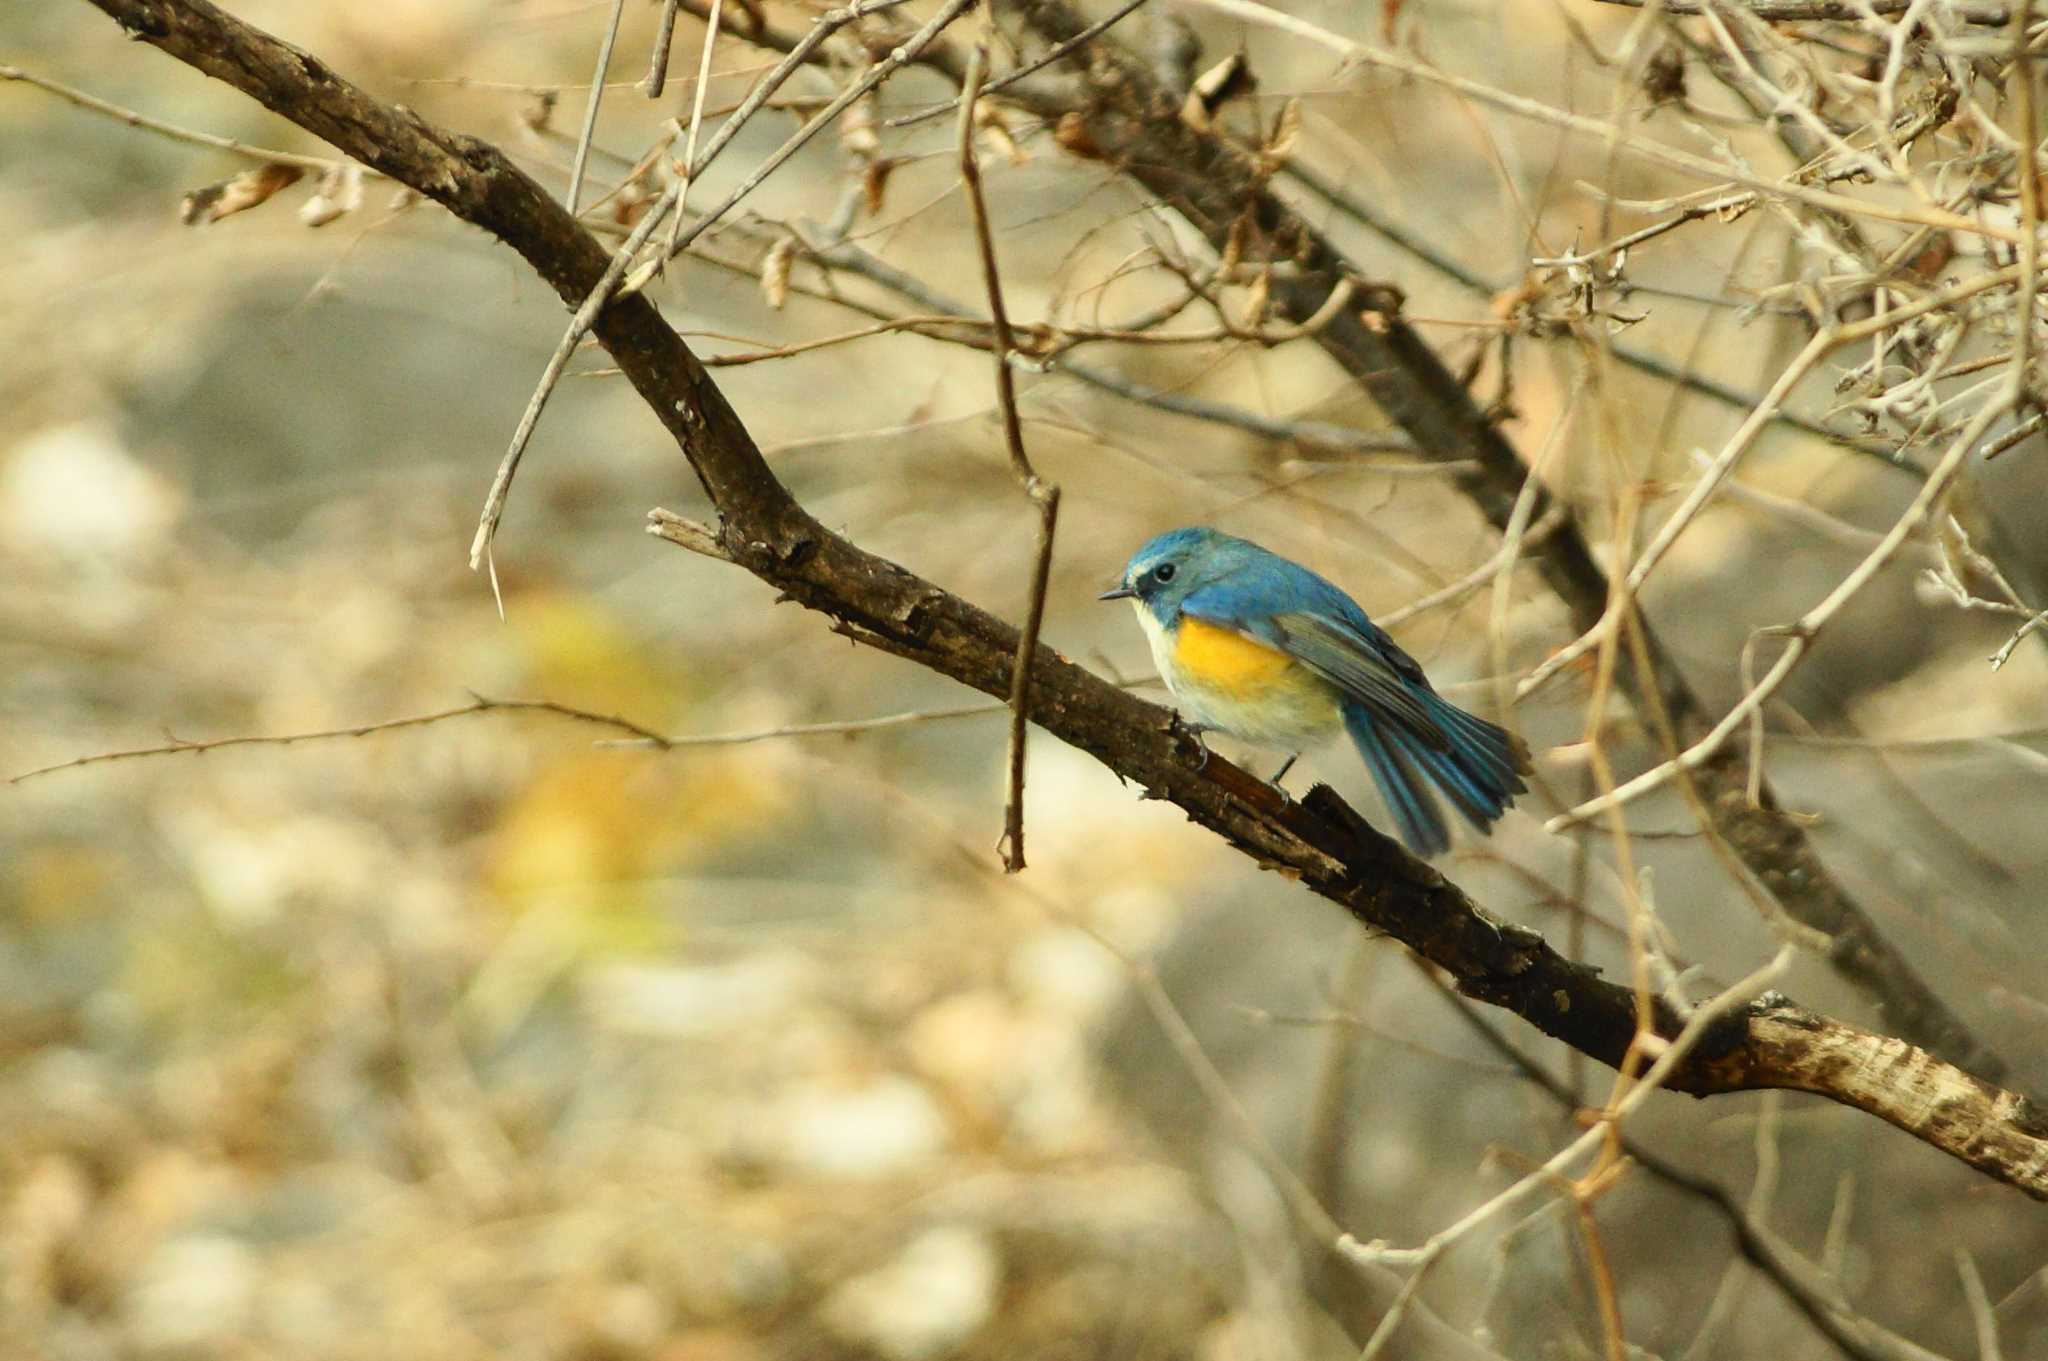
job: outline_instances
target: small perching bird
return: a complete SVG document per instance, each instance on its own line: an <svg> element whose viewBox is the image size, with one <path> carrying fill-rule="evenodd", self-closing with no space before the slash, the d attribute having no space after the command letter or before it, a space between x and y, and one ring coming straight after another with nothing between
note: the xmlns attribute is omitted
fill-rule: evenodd
<svg viewBox="0 0 2048 1361"><path fill-rule="evenodd" d="M1526 786L1521 777L1531 769L1525 744L1504 729L1457 708L1434 691L1421 668L1348 595L1316 573L1247 541L1205 527L1170 530L1145 543L1128 562L1118 586L1099 598L1131 600L1162 677L1197 730L1216 730L1290 755L1273 778L1277 783L1302 751L1344 728L1371 772L1409 850L1424 858L1447 850L1450 838L1434 787L1483 835Z"/></svg>

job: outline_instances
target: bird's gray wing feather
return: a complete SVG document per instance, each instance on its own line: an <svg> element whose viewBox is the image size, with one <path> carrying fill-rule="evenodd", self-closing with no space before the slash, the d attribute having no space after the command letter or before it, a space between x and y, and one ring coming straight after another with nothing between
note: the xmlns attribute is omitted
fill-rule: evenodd
<svg viewBox="0 0 2048 1361"><path fill-rule="evenodd" d="M1432 749L1443 749L1449 742L1424 700L1428 686L1418 665L1382 634L1372 639L1345 623L1317 612L1295 611L1249 618L1231 606L1235 603L1226 591L1206 590L1183 601L1183 612L1295 657L1380 718L1401 724Z"/></svg>
<svg viewBox="0 0 2048 1361"><path fill-rule="evenodd" d="M1311 613L1284 613L1273 616L1274 642L1380 716L1399 723L1435 750L1448 746L1446 735L1424 701L1426 683L1414 662L1397 649L1383 648L1340 621Z"/></svg>

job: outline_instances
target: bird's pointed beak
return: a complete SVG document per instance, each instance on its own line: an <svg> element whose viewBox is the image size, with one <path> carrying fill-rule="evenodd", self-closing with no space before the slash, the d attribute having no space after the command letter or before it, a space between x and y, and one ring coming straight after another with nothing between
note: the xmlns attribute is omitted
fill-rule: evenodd
<svg viewBox="0 0 2048 1361"><path fill-rule="evenodd" d="M1102 593L1097 597L1099 601L1110 601L1136 597L1138 592L1126 586L1121 585L1117 587Z"/></svg>

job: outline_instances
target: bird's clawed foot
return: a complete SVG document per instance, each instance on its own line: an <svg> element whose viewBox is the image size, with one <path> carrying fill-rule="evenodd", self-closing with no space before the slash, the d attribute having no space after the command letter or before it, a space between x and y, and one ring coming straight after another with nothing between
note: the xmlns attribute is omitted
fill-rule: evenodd
<svg viewBox="0 0 2048 1361"><path fill-rule="evenodd" d="M1204 730L1201 725L1190 722L1176 711L1173 716L1171 728L1191 740L1198 753L1195 768L1196 773L1200 773L1206 770L1212 754L1206 743L1203 734Z"/></svg>
<svg viewBox="0 0 2048 1361"><path fill-rule="evenodd" d="M1282 780L1299 758L1300 752L1289 756L1266 782L1288 803L1294 802L1293 797L1284 787Z"/></svg>

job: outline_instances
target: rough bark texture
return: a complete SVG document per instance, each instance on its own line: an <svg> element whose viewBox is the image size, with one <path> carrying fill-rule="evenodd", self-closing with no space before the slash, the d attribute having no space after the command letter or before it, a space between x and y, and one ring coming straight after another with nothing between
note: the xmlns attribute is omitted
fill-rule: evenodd
<svg viewBox="0 0 2048 1361"><path fill-rule="evenodd" d="M1637 1032L1633 994L1559 954L1534 932L1494 920L1440 874L1373 829L1325 787L1295 805L1220 757L1201 762L1197 746L1168 711L1138 699L1041 646L1032 658L1031 719L1233 844L1259 864L1289 874L1371 927L1395 936L1451 975L1466 994L1509 1010L1601 1062L1618 1064ZM736 563L868 644L913 660L993 696L1008 696L1017 632L997 618L826 530L792 499L698 361L643 295L618 299L600 314L594 333L683 450L721 516L718 546ZM310 56L198 0L89 0L135 36L227 83L509 244L574 308L605 273L607 252L493 145L433 127L408 110L379 103ZM2048 1199L2048 1129L2025 1101L1902 1041L1877 1036L1775 1000L1730 1017L1675 1072L1669 1086L1697 1095L1770 1087L1809 1091L1869 1112L2037 1199ZM1675 1034L1674 1017L1655 1018L1659 1031Z"/></svg>

